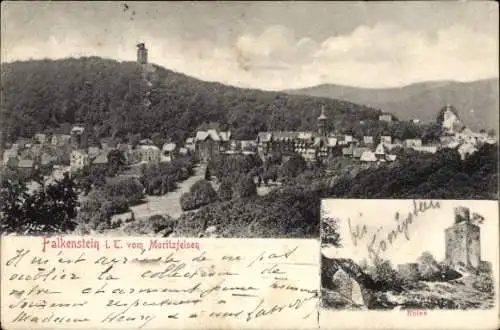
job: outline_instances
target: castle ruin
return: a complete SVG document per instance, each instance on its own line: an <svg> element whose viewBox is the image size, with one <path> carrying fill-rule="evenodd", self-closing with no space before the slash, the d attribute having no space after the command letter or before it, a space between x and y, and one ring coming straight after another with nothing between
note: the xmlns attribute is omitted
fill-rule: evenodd
<svg viewBox="0 0 500 330"><path fill-rule="evenodd" d="M446 262L453 266L463 266L467 267L478 268L481 262L480 251L480 227L472 223L470 217L470 212L469 208L463 207L457 207L454 209L455 213L454 225L446 229L445 228L446 250L445 254L446 258Z"/></svg>

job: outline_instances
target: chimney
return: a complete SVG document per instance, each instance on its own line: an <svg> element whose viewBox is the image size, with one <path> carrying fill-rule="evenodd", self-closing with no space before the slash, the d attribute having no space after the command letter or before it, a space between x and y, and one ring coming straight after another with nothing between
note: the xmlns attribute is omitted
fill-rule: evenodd
<svg viewBox="0 0 500 330"><path fill-rule="evenodd" d="M460 206L461 207L456 207L454 208L455 216L455 223L468 222L470 222L470 209L466 207Z"/></svg>

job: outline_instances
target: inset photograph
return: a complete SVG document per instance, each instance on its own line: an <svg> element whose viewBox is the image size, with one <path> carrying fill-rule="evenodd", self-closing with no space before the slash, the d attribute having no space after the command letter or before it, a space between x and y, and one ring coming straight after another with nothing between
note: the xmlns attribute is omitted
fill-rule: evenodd
<svg viewBox="0 0 500 330"><path fill-rule="evenodd" d="M322 201L321 240L321 304L323 309L344 310L410 310L448 309L452 310L489 309L495 307L495 294L498 281L498 205L496 201L408 200L350 200L331 199Z"/></svg>

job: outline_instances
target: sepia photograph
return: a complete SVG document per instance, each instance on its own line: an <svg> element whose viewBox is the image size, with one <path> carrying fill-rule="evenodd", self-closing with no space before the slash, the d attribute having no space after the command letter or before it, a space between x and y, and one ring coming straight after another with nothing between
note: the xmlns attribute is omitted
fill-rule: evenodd
<svg viewBox="0 0 500 330"><path fill-rule="evenodd" d="M111 236L197 237L196 238L318 238L326 222L321 220L321 199L436 199L436 200L498 200L498 122L499 122L498 5L494 2L149 2L141 1L3 1L1 5L0 232L2 235L105 235ZM325 271L332 277L355 276L356 298L331 294L327 303L337 309L360 305L369 308L432 306L449 308L491 308L493 291L487 263L478 252L488 247L480 240L481 225L456 223L450 207L435 219L458 234L450 234L451 243L448 257L426 254L409 258L400 270L418 278L409 282L413 287L397 293L375 290L375 303L366 302L362 288L366 280L377 286L376 278L367 276L357 258L330 261ZM472 235L472 243L460 242L453 235ZM470 221L483 210L470 206ZM428 279L420 261L429 265ZM460 251L470 251L470 261ZM448 237L433 243L444 245ZM325 289L335 293L330 282ZM364 212L354 205L352 212Z"/></svg>

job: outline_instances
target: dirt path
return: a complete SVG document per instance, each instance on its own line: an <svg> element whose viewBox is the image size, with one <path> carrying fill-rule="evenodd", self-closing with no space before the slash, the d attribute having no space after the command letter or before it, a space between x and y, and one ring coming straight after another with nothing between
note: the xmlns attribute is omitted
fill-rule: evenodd
<svg viewBox="0 0 500 330"><path fill-rule="evenodd" d="M162 196L146 196L146 203L145 203L131 207L132 212L133 211L136 218L140 218L147 217L158 214L163 215L167 214L168 215L175 218L180 216L183 212L180 205L180 198L183 193L188 192L192 185L197 181L204 178L205 170L205 165L199 165L195 167L195 174L184 181L179 183L177 189Z"/></svg>

